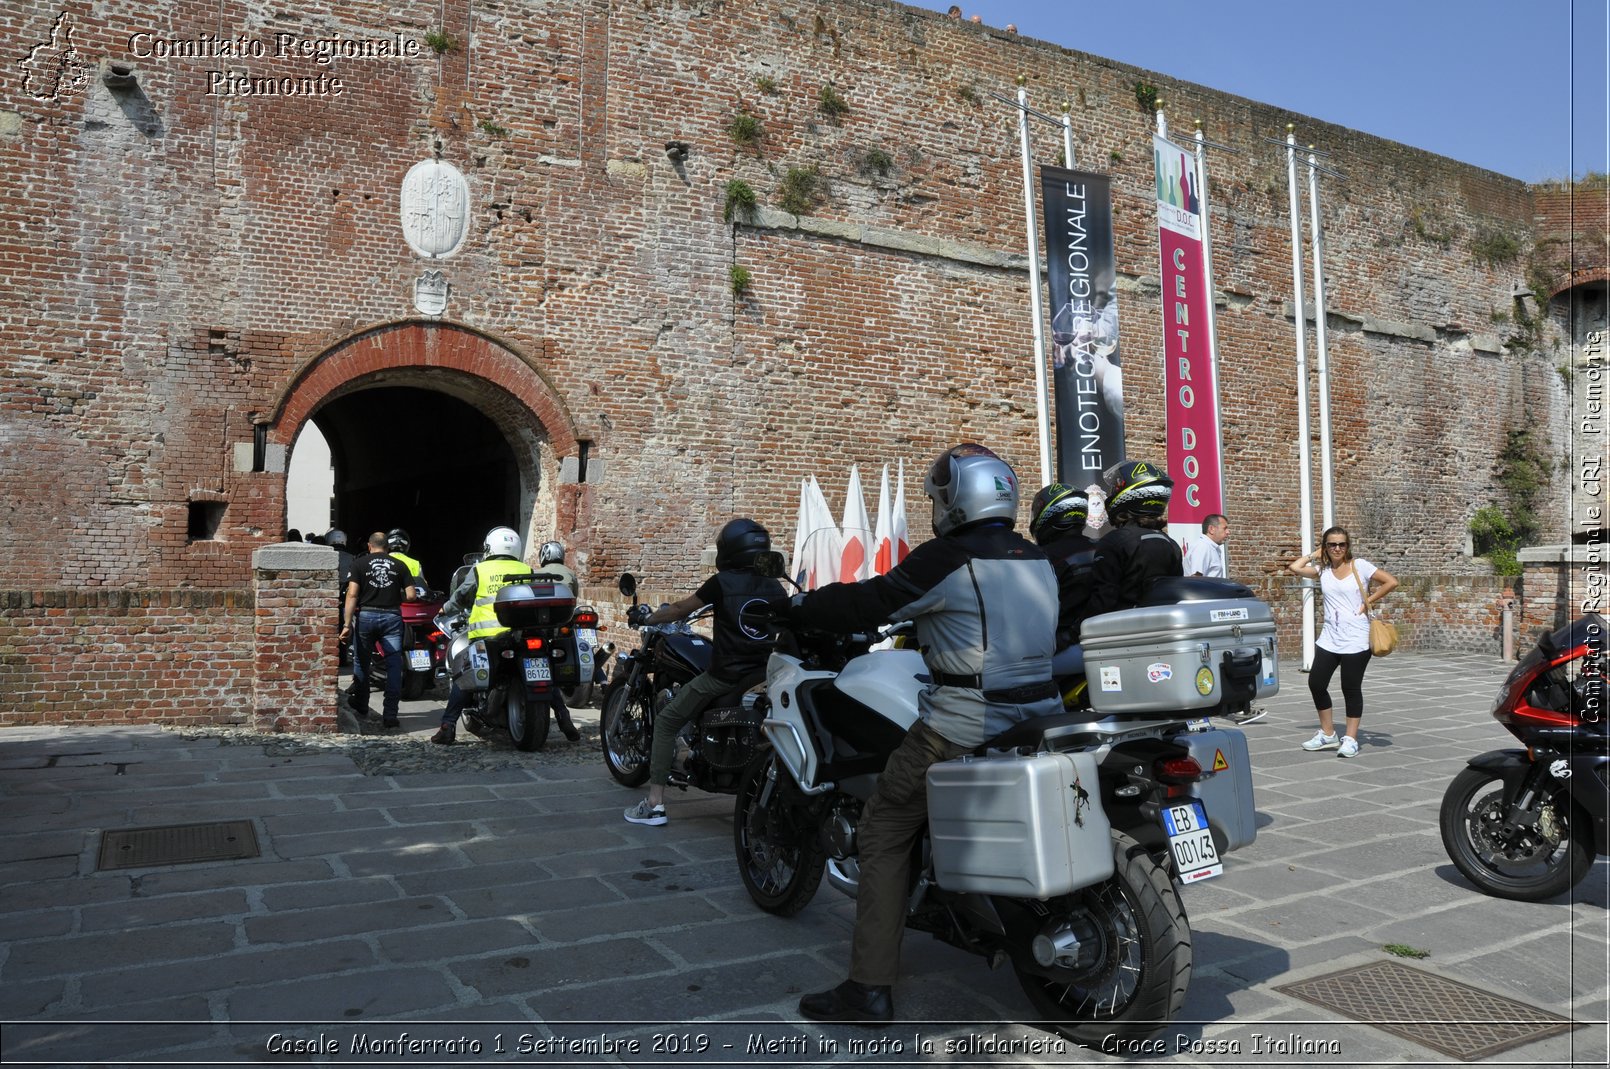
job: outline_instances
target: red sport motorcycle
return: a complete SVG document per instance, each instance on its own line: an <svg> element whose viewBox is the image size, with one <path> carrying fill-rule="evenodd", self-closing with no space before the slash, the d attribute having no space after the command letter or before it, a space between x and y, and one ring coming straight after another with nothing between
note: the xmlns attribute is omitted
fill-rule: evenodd
<svg viewBox="0 0 1610 1069"><path fill-rule="evenodd" d="M1492 714L1526 748L1495 750L1471 759L1446 790L1439 820L1443 844L1455 866L1485 894L1526 902L1550 899L1571 889L1587 875L1597 855L1607 854L1607 815L1610 809L1610 713L1606 708L1606 620L1591 613L1541 639L1536 648L1518 663L1503 685Z"/></svg>

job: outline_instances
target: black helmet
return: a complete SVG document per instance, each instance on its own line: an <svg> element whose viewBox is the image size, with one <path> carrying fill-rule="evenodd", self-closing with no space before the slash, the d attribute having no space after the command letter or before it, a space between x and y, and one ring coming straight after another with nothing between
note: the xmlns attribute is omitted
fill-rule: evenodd
<svg viewBox="0 0 1610 1069"><path fill-rule="evenodd" d="M387 533L387 551L407 553L411 545L410 538L406 530L399 528L394 528Z"/></svg>
<svg viewBox="0 0 1610 1069"><path fill-rule="evenodd" d="M716 565L719 571L751 566L759 554L770 551L770 536L764 527L749 518L739 518L728 522L719 532L716 542Z"/></svg>
<svg viewBox="0 0 1610 1069"><path fill-rule="evenodd" d="M1060 483L1052 483L1041 489L1032 500L1030 530L1037 544L1045 545L1076 533L1086 525L1090 501L1085 492Z"/></svg>
<svg viewBox="0 0 1610 1069"><path fill-rule="evenodd" d="M1115 516L1124 512L1134 516L1165 517L1172 491L1173 481L1160 466L1143 461L1123 461L1108 470L1104 476L1107 492L1106 509Z"/></svg>

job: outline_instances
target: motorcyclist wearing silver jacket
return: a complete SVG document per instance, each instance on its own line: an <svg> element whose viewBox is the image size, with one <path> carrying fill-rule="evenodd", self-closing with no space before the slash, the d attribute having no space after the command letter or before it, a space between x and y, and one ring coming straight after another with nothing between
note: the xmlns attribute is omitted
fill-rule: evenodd
<svg viewBox="0 0 1610 1069"><path fill-rule="evenodd" d="M900 620L912 620L932 682L919 696L919 720L891 756L858 825L860 876L849 979L835 988L802 998L801 1015L821 1021L883 1022L893 1018L891 989L897 974L909 885L911 848L927 823L926 772L931 764L960 756L1025 719L1056 714L1062 709L1051 671L1058 616L1057 579L1045 554L1012 530L1018 509L1019 483L1011 467L983 446L964 444L946 451L933 464L924 486L933 503L934 539L919 546L889 573L855 584L834 584L795 599L789 615L795 624L840 632Z"/></svg>

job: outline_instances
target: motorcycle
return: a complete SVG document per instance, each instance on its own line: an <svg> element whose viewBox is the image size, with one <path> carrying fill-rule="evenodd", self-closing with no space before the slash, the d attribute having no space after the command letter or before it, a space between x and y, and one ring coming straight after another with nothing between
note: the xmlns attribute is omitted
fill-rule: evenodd
<svg viewBox="0 0 1610 1069"><path fill-rule="evenodd" d="M600 682L608 680L603 665L613 651L613 646L601 646L598 640L599 618L596 610L588 606L577 607L569 625L559 630L556 649L564 654L562 658L556 657L556 677L560 683L565 702L571 709L588 706L592 703L595 687Z"/></svg>
<svg viewBox="0 0 1610 1069"><path fill-rule="evenodd" d="M550 728L555 682L552 655L555 632L572 618L576 600L567 584L540 582L531 576L517 576L494 595L494 611L498 622L509 630L472 640L467 637L466 617L449 612L436 617L435 624L448 638L448 670L467 699L463 720L468 730L484 739L500 729L506 730L517 750L535 751L545 744Z"/></svg>
<svg viewBox="0 0 1610 1069"><path fill-rule="evenodd" d="M605 766L618 784L637 788L648 779L656 713L665 708L680 687L708 669L713 651L712 641L692 631L691 623L709 614L706 609L685 620L655 625L641 623L650 610L636 601L636 577L623 573L618 589L633 600L627 622L643 636L641 648L619 656L601 705L600 736ZM667 785L729 794L735 791L760 742L759 692L738 687L718 698L692 720L679 738L678 751Z"/></svg>
<svg viewBox="0 0 1610 1069"><path fill-rule="evenodd" d="M1111 712L1085 704L1020 724L960 759L933 765L928 774L929 823L913 854L907 925L986 958L993 967L1008 963L1045 1026L1084 1044L1143 1039L1161 1029L1184 1003L1192 966L1191 931L1181 896L1182 886L1222 874L1222 857L1256 835L1247 746L1240 729L1206 730L1205 715L1231 710L1277 687L1273 665L1261 664L1265 647L1273 658L1273 622L1261 601L1212 597L1229 589L1198 586L1194 605L1108 614L1142 626L1159 613L1207 621L1173 637L1193 671L1178 671L1185 688L1140 680L1152 708ZM738 785L733 840L742 882L759 908L781 916L795 915L811 901L822 879L851 898L858 892L858 822L884 765L918 715L918 695L930 681L922 656L913 649L872 650L889 632L828 634L775 622L779 643L769 662L761 725L766 741ZM1103 685L1091 698L1122 707L1125 666L1098 653L1089 676ZM1065 693L1088 694L1071 678L1082 673L1076 652L1057 666ZM1253 684L1224 682L1221 668L1255 661ZM1141 655L1160 676L1168 654L1149 647Z"/></svg>
<svg viewBox="0 0 1610 1069"><path fill-rule="evenodd" d="M1606 620L1591 613L1546 636L1509 673L1490 714L1526 748L1493 750L1471 759L1446 790L1438 818L1444 848L1459 871L1485 894L1511 900L1543 901L1571 890L1588 874L1597 855L1607 855L1607 811L1610 807L1610 739L1607 735L1606 684Z"/></svg>
<svg viewBox="0 0 1610 1069"><path fill-rule="evenodd" d="M403 602L401 610L403 622L403 679L401 697L405 700L419 699L434 688L439 678L445 676L447 643L445 634L433 623L448 597L444 591L427 591L419 600ZM377 654L384 655L377 642Z"/></svg>

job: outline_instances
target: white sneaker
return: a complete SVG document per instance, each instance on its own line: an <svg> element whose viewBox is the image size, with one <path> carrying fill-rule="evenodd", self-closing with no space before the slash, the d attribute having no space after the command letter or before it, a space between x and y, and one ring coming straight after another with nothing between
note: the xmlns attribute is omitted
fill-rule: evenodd
<svg viewBox="0 0 1610 1069"><path fill-rule="evenodd" d="M1312 738L1302 744L1302 748L1307 751L1318 751L1338 748L1339 743L1336 734L1327 735L1321 730Z"/></svg>
<svg viewBox="0 0 1610 1069"><path fill-rule="evenodd" d="M1359 752L1359 746L1355 738L1344 736L1340 741L1339 749L1337 756L1341 758L1352 758L1357 756Z"/></svg>
<svg viewBox="0 0 1610 1069"><path fill-rule="evenodd" d="M635 824L655 826L665 825L668 821L665 805L652 806L645 797L635 805L624 811L625 820Z"/></svg>

